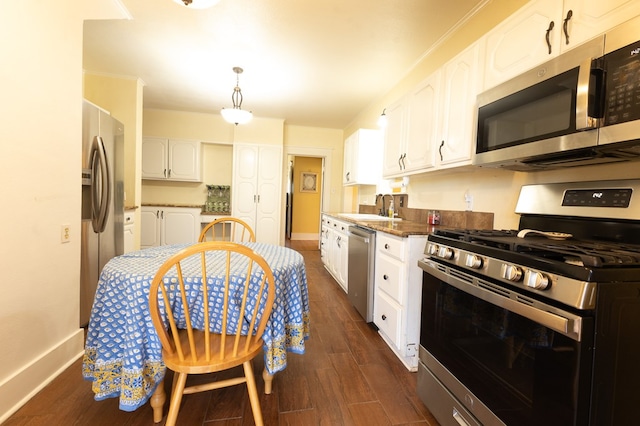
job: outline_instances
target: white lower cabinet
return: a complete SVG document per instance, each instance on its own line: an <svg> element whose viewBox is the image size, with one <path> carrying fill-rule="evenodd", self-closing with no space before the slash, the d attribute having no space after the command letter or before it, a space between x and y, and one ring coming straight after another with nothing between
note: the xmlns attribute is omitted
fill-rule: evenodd
<svg viewBox="0 0 640 426"><path fill-rule="evenodd" d="M418 352L420 328L422 281L422 271L416 263L423 257L427 236L410 236L404 238L378 231L376 241L374 316L374 322L384 340L409 370L416 371L418 366Z"/></svg>
<svg viewBox="0 0 640 426"><path fill-rule="evenodd" d="M141 209L141 248L146 248L155 246L188 243L196 243L198 239L201 227L201 221L200 217L201 209L197 208L179 207L149 206L143 206Z"/></svg>
<svg viewBox="0 0 640 426"><path fill-rule="evenodd" d="M323 213L322 218L321 258L324 265L327 270L346 293L348 289L348 223L333 218Z"/></svg>

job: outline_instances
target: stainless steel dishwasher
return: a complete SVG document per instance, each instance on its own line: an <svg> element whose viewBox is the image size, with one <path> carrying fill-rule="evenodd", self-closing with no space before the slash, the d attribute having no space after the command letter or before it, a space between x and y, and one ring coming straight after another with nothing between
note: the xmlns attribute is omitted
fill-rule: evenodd
<svg viewBox="0 0 640 426"><path fill-rule="evenodd" d="M359 226L349 226L348 264L348 297L351 302L358 311L367 322L371 322L373 317L374 276L375 258L375 231Z"/></svg>

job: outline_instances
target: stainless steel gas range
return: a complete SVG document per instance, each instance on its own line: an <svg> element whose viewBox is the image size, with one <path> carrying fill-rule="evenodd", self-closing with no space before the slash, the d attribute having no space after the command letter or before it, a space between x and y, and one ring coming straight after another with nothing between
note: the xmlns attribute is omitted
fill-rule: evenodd
<svg viewBox="0 0 640 426"><path fill-rule="evenodd" d="M442 229L429 236L424 259L418 262L424 272L418 386L419 396L442 425L546 425L615 425L638 424L640 404L640 206L640 179L523 186L515 211L520 217L519 229L486 231Z"/></svg>

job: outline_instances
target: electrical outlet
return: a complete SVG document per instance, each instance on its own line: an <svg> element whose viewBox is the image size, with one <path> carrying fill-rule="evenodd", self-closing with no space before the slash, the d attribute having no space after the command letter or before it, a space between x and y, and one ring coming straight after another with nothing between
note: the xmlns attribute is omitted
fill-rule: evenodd
<svg viewBox="0 0 640 426"><path fill-rule="evenodd" d="M70 242L70 225L62 225L61 228L61 243L66 243Z"/></svg>

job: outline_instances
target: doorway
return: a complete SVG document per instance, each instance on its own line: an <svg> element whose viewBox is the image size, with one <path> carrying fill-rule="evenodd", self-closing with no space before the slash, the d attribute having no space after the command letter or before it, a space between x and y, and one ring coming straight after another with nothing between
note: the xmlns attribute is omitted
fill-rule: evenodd
<svg viewBox="0 0 640 426"><path fill-rule="evenodd" d="M321 227L320 217L322 212L329 203L329 197L331 190L332 150L323 148L300 147L290 146L285 148L283 165L284 169L282 174L288 178L283 179L284 207L282 211L283 230L282 239L282 244L287 245L291 242L292 238L313 238L315 249L319 248L319 238ZM308 172L300 167L295 168L295 157L313 159L321 164L319 172L310 171L317 174L316 186L319 203L313 210L315 216L313 229L309 228L304 232L298 232L294 226L297 220L294 206L296 202L295 191L292 185L302 185L299 180L294 179L296 173L301 178L301 172ZM305 241L305 240L292 240L294 241Z"/></svg>
<svg viewBox="0 0 640 426"><path fill-rule="evenodd" d="M287 159L289 167L286 197L286 213L285 238L290 241L319 241L320 217L322 208L323 176L323 169L324 159L319 157L297 156L289 155Z"/></svg>

